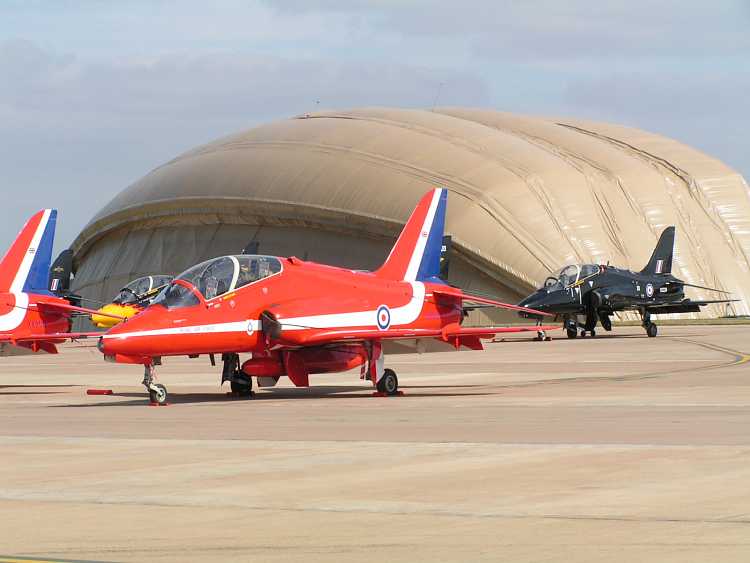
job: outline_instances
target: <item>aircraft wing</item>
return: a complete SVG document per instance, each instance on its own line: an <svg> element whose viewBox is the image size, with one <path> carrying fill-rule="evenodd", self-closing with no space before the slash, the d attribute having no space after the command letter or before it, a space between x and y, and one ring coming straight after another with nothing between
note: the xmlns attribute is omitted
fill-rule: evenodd
<svg viewBox="0 0 750 563"><path fill-rule="evenodd" d="M78 332L76 333L52 333L30 334L19 337L14 337L11 335L4 335L0 336L0 345L9 344L13 346L19 346L30 350L34 352L44 351L50 354L58 354L56 344L63 340L69 339L74 340L85 338L89 336L100 336L102 333L93 333Z"/></svg>
<svg viewBox="0 0 750 563"><path fill-rule="evenodd" d="M108 313L105 313L95 310L62 303L41 301L36 303L37 308L42 309L85 313L90 315L94 314L106 317L114 318L120 320L124 320L125 317Z"/></svg>
<svg viewBox="0 0 750 563"><path fill-rule="evenodd" d="M391 329L384 331L368 329L325 329L312 331L302 330L284 331L284 326L282 321L281 326L281 333L278 339L280 343L293 346L309 346L333 343L352 342L371 340L398 340L424 338L435 338L446 342L461 343L466 339L476 340L481 338L488 339L502 333L535 332L541 330L555 330L560 326L544 326L528 325L501 327L462 327L457 324L445 326L442 330L424 329Z"/></svg>
<svg viewBox="0 0 750 563"><path fill-rule="evenodd" d="M661 314L682 313L699 312L701 307L712 304L736 302L740 300L733 299L713 300L699 300L697 301L686 299L680 302L666 304L646 307L648 311L653 314Z"/></svg>

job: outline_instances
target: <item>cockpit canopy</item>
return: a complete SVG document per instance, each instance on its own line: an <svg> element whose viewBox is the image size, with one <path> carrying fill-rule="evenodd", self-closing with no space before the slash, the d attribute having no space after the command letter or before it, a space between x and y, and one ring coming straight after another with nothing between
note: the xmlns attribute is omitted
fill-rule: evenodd
<svg viewBox="0 0 750 563"><path fill-rule="evenodd" d="M576 264L563 267L557 275L548 277L543 287L549 291L554 291L567 288L579 281L589 277L599 272L599 266L594 264Z"/></svg>
<svg viewBox="0 0 750 563"><path fill-rule="evenodd" d="M201 263L190 268L176 277L174 281L181 280L193 286L207 301L280 272L282 268L281 261L277 257L254 255L235 255L216 258ZM171 308L181 307L194 305L200 303L194 293L183 285L172 283L154 300L154 304L161 304Z"/></svg>
<svg viewBox="0 0 750 563"><path fill-rule="evenodd" d="M114 304L125 305L135 303L142 299L146 294L167 284L173 280L172 276L162 275L151 275L142 277L132 281L122 288L118 294L113 300Z"/></svg>

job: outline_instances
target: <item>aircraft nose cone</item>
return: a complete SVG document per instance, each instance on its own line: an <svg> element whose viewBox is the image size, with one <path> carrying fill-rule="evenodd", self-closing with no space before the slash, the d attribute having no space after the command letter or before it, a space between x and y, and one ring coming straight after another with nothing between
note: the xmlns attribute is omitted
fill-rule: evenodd
<svg viewBox="0 0 750 563"><path fill-rule="evenodd" d="M545 296L537 292L533 294L528 296L518 303L519 306L528 308L533 309L539 311L546 312ZM523 316L529 316L524 313L519 313Z"/></svg>
<svg viewBox="0 0 750 563"><path fill-rule="evenodd" d="M113 357L120 354L137 356L141 354L142 343L130 336L148 327L152 316L149 311L145 311L136 317L131 318L117 324L111 328L100 338L100 342L97 346L100 352L106 357Z"/></svg>

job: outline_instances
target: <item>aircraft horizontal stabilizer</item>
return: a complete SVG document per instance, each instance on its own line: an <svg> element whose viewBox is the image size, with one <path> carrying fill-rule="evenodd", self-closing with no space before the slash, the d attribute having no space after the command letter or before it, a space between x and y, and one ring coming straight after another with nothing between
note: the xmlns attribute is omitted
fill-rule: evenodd
<svg viewBox="0 0 750 563"><path fill-rule="evenodd" d="M91 315L93 314L113 318L121 321L126 319L124 317L95 310L57 302L39 302L36 306L40 309L46 309L59 310L73 312L78 312Z"/></svg>
<svg viewBox="0 0 750 563"><path fill-rule="evenodd" d="M436 301L459 301L464 305L480 305L500 308L527 313L527 314L537 316L554 316L552 314L520 306L502 302L489 298L466 294L457 288L447 287L445 289L433 290Z"/></svg>
<svg viewBox="0 0 750 563"><path fill-rule="evenodd" d="M683 300L683 301L675 303L647 307L647 311L652 314L674 314L700 312L700 307L706 306L712 304L727 303L740 301L735 299L715 300L707 300L695 301L688 299Z"/></svg>
<svg viewBox="0 0 750 563"><path fill-rule="evenodd" d="M726 294L731 294L731 292L726 291L714 288L707 287L693 284L685 283L683 283L679 284L685 287L690 287L700 289L717 292L719 293Z"/></svg>
<svg viewBox="0 0 750 563"><path fill-rule="evenodd" d="M70 333L50 333L30 334L19 337L12 337L9 335L4 335L0 336L0 342L15 342L46 341L53 341L71 339L71 340L84 339L90 337L100 337L103 332L72 332Z"/></svg>

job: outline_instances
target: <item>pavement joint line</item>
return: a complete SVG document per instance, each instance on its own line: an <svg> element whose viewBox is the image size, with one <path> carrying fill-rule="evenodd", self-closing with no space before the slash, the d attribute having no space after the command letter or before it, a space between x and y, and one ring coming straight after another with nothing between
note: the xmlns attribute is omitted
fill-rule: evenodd
<svg viewBox="0 0 750 563"><path fill-rule="evenodd" d="M312 441L319 446L332 445L340 446L343 444L370 447L387 445L399 448L408 446L417 447L474 447L484 449L488 447L507 448L532 448L563 449L567 448L584 449L596 449L605 448L637 450L659 448L671 448L687 450L694 450L708 448L732 448L750 451L750 444L672 444L650 443L621 443L617 442L599 443L559 442L498 442L440 441L383 441L350 439L322 440L269 440L249 438L245 439L224 439L140 438L73 436L59 436L53 435L38 436L0 435L0 442L10 443L52 441L57 444L94 443L110 444L117 442L136 446L140 444L152 444L159 441L166 445L194 445L204 447L208 441L212 446L235 447L239 444L271 446L290 445L307 449Z"/></svg>
<svg viewBox="0 0 750 563"><path fill-rule="evenodd" d="M42 558L44 559L21 556L8 556L0 555L0 563L110 563L110 562L74 559L52 559Z"/></svg>
<svg viewBox="0 0 750 563"><path fill-rule="evenodd" d="M386 514L394 516L434 516L438 517L513 520L564 520L668 523L697 524L750 524L750 518L728 519L731 517L695 518L668 516L648 516L605 514L544 514L501 512L477 512L457 510L426 509L408 510L393 508L385 508L375 509L363 507L340 508L332 507L323 507L319 505L290 507L250 505L227 503L216 504L150 501L142 499L112 500L80 499L2 499L22 502L28 500L39 502L61 504L75 504L117 506L144 506L164 508L218 508L244 510L250 512L319 513L346 514ZM102 563L100 562L80 562L84 563Z"/></svg>

